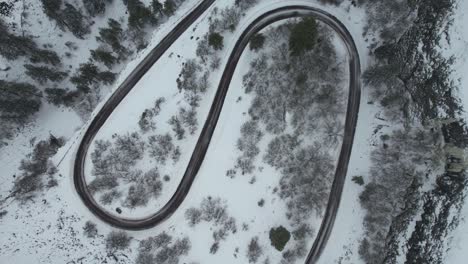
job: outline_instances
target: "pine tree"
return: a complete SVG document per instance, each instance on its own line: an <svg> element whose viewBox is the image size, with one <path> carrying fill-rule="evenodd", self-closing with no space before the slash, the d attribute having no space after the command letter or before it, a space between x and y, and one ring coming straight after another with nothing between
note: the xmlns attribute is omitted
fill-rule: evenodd
<svg viewBox="0 0 468 264"><path fill-rule="evenodd" d="M137 0L127 0L127 9L129 14L128 23L130 28L137 29L141 29L145 27L146 25L151 24L155 24L156 20L152 13L150 9L145 6L141 1Z"/></svg>
<svg viewBox="0 0 468 264"><path fill-rule="evenodd" d="M79 92L77 91L67 91L66 89L58 88L46 88L45 91L47 98L48 102L57 106L63 105L67 106L71 106L79 96Z"/></svg>
<svg viewBox="0 0 468 264"><path fill-rule="evenodd" d="M85 18L81 12L72 5L66 2L62 10L62 0L41 0L44 12L50 18L55 21L61 30L69 29L72 34L78 38L83 39L84 35L88 34L90 31L90 26L89 22L85 20Z"/></svg>
<svg viewBox="0 0 468 264"><path fill-rule="evenodd" d="M223 49L224 45L223 43L224 39L224 37L218 33L216 32L214 32L209 35L208 40L209 45L213 47L215 50L219 50Z"/></svg>
<svg viewBox="0 0 468 264"><path fill-rule="evenodd" d="M102 82L105 84L111 84L115 79L116 74L109 71L100 71L97 66L90 62L81 64L77 74L70 79L71 82L76 85L77 89L87 94L90 90L92 85Z"/></svg>
<svg viewBox="0 0 468 264"><path fill-rule="evenodd" d="M55 52L38 48L36 43L29 37L17 36L9 32L7 26L0 19L0 54L9 60L13 60L23 56L29 56L32 63L46 63L54 65L60 64L60 59Z"/></svg>
<svg viewBox="0 0 468 264"><path fill-rule="evenodd" d="M30 84L26 83L9 82L0 80L0 117L2 120L18 122L18 123L22 124L32 115L38 111L41 105L41 92L34 86Z"/></svg>
<svg viewBox="0 0 468 264"><path fill-rule="evenodd" d="M89 15L93 16L93 17L99 14L103 14L105 12L106 8L106 2L112 2L112 0L83 0L83 4Z"/></svg>
<svg viewBox="0 0 468 264"><path fill-rule="evenodd" d="M58 71L44 66L36 66L29 64L25 64L24 66L26 69L26 74L41 84L47 83L45 82L49 81L54 82L58 82L62 80L69 75L65 72Z"/></svg>
<svg viewBox="0 0 468 264"><path fill-rule="evenodd" d="M174 14L176 9L176 5L174 1L172 0L166 0L164 3L164 13L168 16L170 16Z"/></svg>
<svg viewBox="0 0 468 264"><path fill-rule="evenodd" d="M157 0L153 0L152 2L152 6L153 14L155 15L157 14L162 15L163 13L164 8L163 4L162 4Z"/></svg>
<svg viewBox="0 0 468 264"><path fill-rule="evenodd" d="M104 43L112 47L113 51L118 54L119 54L119 58L125 57L128 52L128 50L120 43L122 42L124 37L123 30L120 23L113 19L109 19L108 22L108 27L106 28L100 28L99 32L99 36L95 38L100 42Z"/></svg>
<svg viewBox="0 0 468 264"><path fill-rule="evenodd" d="M265 37L260 33L258 33L253 36L252 37L250 41L250 50L257 51L263 47L265 41Z"/></svg>
<svg viewBox="0 0 468 264"><path fill-rule="evenodd" d="M310 17L306 17L299 22L294 25L291 31L289 42L289 48L291 56L299 56L306 51L313 49L317 41L317 36L318 32L317 28L317 24L314 18Z"/></svg>
<svg viewBox="0 0 468 264"><path fill-rule="evenodd" d="M118 63L118 58L117 58L111 54L113 53L100 49L95 49L97 50L91 50L91 58L96 61L101 62L107 67L110 69L117 61Z"/></svg>

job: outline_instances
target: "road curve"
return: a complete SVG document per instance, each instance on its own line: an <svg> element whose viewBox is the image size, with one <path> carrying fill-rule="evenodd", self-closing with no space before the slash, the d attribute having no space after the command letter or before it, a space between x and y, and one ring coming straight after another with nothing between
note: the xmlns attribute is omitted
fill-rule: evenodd
<svg viewBox="0 0 468 264"><path fill-rule="evenodd" d="M177 209L186 197L203 161L221 112L228 89L238 62L252 35L274 22L288 18L304 16L312 16L333 28L346 45L349 56L349 92L346 116L344 136L326 211L313 245L308 255L305 263L316 263L322 252L330 235L337 213L345 180L354 137L358 114L360 101L361 76L359 55L351 34L339 20L330 14L322 10L304 5L293 5L281 7L264 13L250 24L238 39L226 65L208 116L182 179L177 189L169 201L156 213L148 217L140 219L130 219L114 216L99 206L88 190L84 174L84 165L88 149L94 137L112 112L134 86L168 48L214 1L208 0L203 2L179 24L163 40L128 77L104 105L89 126L82 140L77 152L74 169L74 178L75 188L88 209L100 219L115 227L131 230L137 230L146 229L157 225L171 216Z"/></svg>

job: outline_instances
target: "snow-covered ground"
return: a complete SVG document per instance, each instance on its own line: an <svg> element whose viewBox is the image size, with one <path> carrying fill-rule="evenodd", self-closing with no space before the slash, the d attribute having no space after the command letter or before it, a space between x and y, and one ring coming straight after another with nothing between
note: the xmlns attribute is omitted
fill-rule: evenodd
<svg viewBox="0 0 468 264"><path fill-rule="evenodd" d="M465 110L468 110L468 78L467 74L468 70L468 14L466 14L466 10L468 10L468 1L459 0L457 8L454 17L453 25L451 29L451 45L447 50L447 54L455 56L454 77L460 81L460 87L461 99L463 100ZM447 252L446 263L455 264L465 263L468 258L468 207L466 199L461 214L461 221L458 227L453 232L448 245L449 248ZM468 114L465 113L465 118L468 118Z"/></svg>
<svg viewBox="0 0 468 264"><path fill-rule="evenodd" d="M137 241L165 230L176 236L189 236L193 244L188 257L182 258L182 262L197 261L203 263L248 263L244 253L249 240L254 236L259 236L266 255L274 264L281 258L281 254L269 247L268 230L273 226L288 225L284 216L285 204L271 191L277 182L272 176L278 173L270 166L264 166L262 171L256 173L256 183L249 184L249 178L239 175L233 179L226 177L226 170L232 167L237 155L235 143L239 136L239 128L246 119L249 98L242 90L242 77L248 69L250 51L246 51L243 55L232 82L220 119L204 162L195 182L186 200L175 214L167 221L153 229L129 233ZM50 106L44 106L38 115L38 121L24 130L0 151L2 166L0 177L0 191L4 197L12 187L13 175L17 173L20 160L28 154L32 147L30 140L35 137L39 140L49 137L49 133L69 139L52 160L59 165L59 185L25 205L19 205L15 202L0 208L9 212L0 221L0 263L66 263L72 261L86 263L100 263L108 257L102 239L112 228L95 218L82 203L74 189L72 175L74 155L85 126L75 113ZM137 129L139 117L143 110L151 106L156 98L163 96L167 99L164 110L160 113L161 134L170 128L161 125L177 110L177 104L181 99L175 81L185 59L195 57L196 39L207 31L209 9L171 48L140 82L114 112L96 139L108 138L115 133L123 134ZM351 176L362 175L366 183L368 178L369 154L379 135L373 132L374 128L385 123L376 118L380 110L373 104L369 104L368 90L363 87L358 123L347 179L335 225L319 263L362 263L357 252L363 232L362 222L364 215L358 200L362 187L351 181ZM186 209L199 205L202 199L210 195L227 200L229 214L236 217L239 232L221 243L218 254L209 254L212 237L212 226L204 222L194 228L189 227L184 216ZM205 95L198 110L199 122L203 123L212 101L223 66L236 39L249 22L263 12L286 4L281 0L262 0L243 17L236 31L225 36L226 47L223 51L220 70L211 74L209 90ZM316 2L294 0L286 3L319 6L333 14L345 24L353 36L360 53L362 72L369 63L368 46L363 37L362 31L366 21L364 12L345 2L341 7L323 6ZM456 72L463 87L468 87L468 60L466 54L468 50L468 18L464 11L468 9L468 2L461 0L454 23L453 49L457 57ZM144 210L130 212L134 218L154 212L171 196L183 173L200 130L177 144L184 148L178 166L169 168L161 175L168 174L172 177L169 183L164 183L163 196ZM115 88L147 53L198 1L192 0L186 2L177 13L155 33L148 48L139 53L135 59L127 65L116 82ZM465 263L468 234L468 223L464 220L455 231L446 263ZM91 240L82 236L82 228L87 219L97 223L100 239ZM125 253L129 258L119 255L117 263L133 263L137 242ZM222 7L232 4L234 0L216 2L215 6ZM81 55L68 62L78 66L79 58L87 58L89 54ZM463 96L468 108L468 89L461 89ZM93 42L81 50L87 52L97 44ZM318 216L312 225L317 231L320 222ZM263 208L256 205L260 199L266 200ZM241 230L243 222L249 226L248 230ZM38 31L38 35L55 33ZM463 212L468 218L468 205ZM313 243L310 239L307 249ZM241 251L235 255L236 248ZM236 103L239 96L243 99Z"/></svg>
<svg viewBox="0 0 468 264"><path fill-rule="evenodd" d="M251 51L246 50L241 58L225 102L222 113L205 160L186 200L169 221L182 234L189 235L193 240L193 248L190 254L194 259L209 263L216 263L223 260L238 247L244 247L253 236L258 236L266 251L265 253L274 263L281 259L281 254L275 250L268 250L269 246L268 232L272 227L281 225L285 226L289 225L284 213L286 209L285 204L273 191L279 180L278 173L271 166L261 163L262 170L255 171L255 183L251 184L252 175L239 176L233 179L226 177L226 171L233 167L238 154L236 142L240 135L240 127L247 119L247 111L251 101L250 96L245 94L242 85L242 78L249 69ZM171 130L163 125L177 110L178 103L182 100L175 81L184 61L188 58L195 57L194 40L206 32L206 16L199 25L188 30L138 84L113 113L95 139L110 139L114 133L122 134L138 130L137 121L144 109L151 107L156 99L160 97L166 98L163 108L157 119L159 135ZM220 251L214 255L209 254L211 235L203 226L186 230L183 215L186 209L197 205L207 196L220 197L227 201L229 213L237 218L238 227L243 223L248 223L250 231L237 233L234 239L229 239L221 245ZM171 177L170 185L164 182L162 198L142 208L123 212L124 217L138 218L153 213L170 198L182 175L199 133L199 129L196 134L177 143L183 148L181 162L161 174L168 173ZM261 13L283 5L280 1L272 1L268 4L262 4L247 12L236 32L225 37L228 48L223 51L221 65L224 65L233 46L243 29ZM202 123L206 118L223 66L211 75L210 88L202 100L198 118ZM344 45L335 36L334 41L339 58L344 59L347 55ZM311 226L317 231L320 224L320 217L315 216ZM264 150L272 136L261 139L260 149ZM87 172L91 172L91 159L87 160ZM262 199L266 200L264 207L259 207L257 203ZM337 158L339 149L332 150L332 156ZM236 261L245 264L245 259L239 257ZM312 236L308 241L307 249L313 242ZM164 230L165 223L161 228L157 226L156 230ZM109 211L114 213L114 208L108 207ZM344 74L346 78L348 73L346 68ZM295 1L300 4L305 1ZM343 60L343 66L348 64ZM237 101L240 96L243 100ZM119 123L118 120L127 120ZM258 157L263 156L263 151Z"/></svg>
<svg viewBox="0 0 468 264"><path fill-rule="evenodd" d="M223 256L230 256L237 246L241 248L239 263L245 263L244 252L247 241L255 235L263 235L262 243L268 243L267 232L270 227L285 223L284 211L278 198L270 192L262 193L255 188L263 185L265 189L272 185L271 178L258 176L255 184L249 184L247 179L240 176L233 180L226 177L224 172L232 166L235 155L235 142L239 135L239 128L249 101L245 95L242 101L235 103L235 99L243 93L240 83L248 61L246 52L233 82L230 90L220 122L217 128L205 162L187 200L176 214L167 222L153 230L131 233L137 240L164 230L173 230L173 234L188 235L193 238L197 237L197 241L193 241L190 259L200 260L216 263L223 260ZM29 143L30 135L36 135L40 138L47 138L49 130L55 135L71 138L53 159L55 163L60 163L59 187L45 194L31 203L20 207L14 203L7 208L8 214L2 218L2 233L1 262L13 260L17 263L27 263L38 260L45 263L59 263L84 257L84 262L106 257L101 240L91 241L80 236L85 221L90 219L97 224L100 235L107 233L111 228L95 219L82 204L73 187L71 168L74 160L74 151L83 132L82 125L78 118L72 119L73 113L64 112L60 118L49 114L40 115L54 118L50 121L44 120L39 127L33 127L29 133L23 133L1 153L3 161L9 159L4 175L11 175L16 171L20 160L27 154L31 147ZM114 113L102 131L111 134L119 130L136 128L138 118L143 109L154 102L154 98L151 94L165 95L169 98L177 93L175 80L180 69L182 61L187 57L194 56L195 41L190 39L191 35L200 36L207 30L206 15L193 26L197 28L194 33L190 28L164 57L129 95L119 108ZM249 225L249 231L237 235L235 240L229 240L223 243L217 255L209 255L209 244L197 242L210 240L209 225L201 225L195 229L190 228L185 224L184 213L185 209L199 204L200 200L208 195L219 196L227 200L229 205L228 210L230 214L239 218L239 229L242 221ZM266 1L255 7L243 18L237 31L226 37L227 48L223 54L222 65L224 64L233 45L243 28L259 14L275 7L283 5L281 1ZM212 85L198 112L201 117L206 116L221 71L212 75ZM112 119L120 113L126 113L126 119L135 122L118 122L126 126L117 129ZM170 21L154 37L150 47L175 24ZM136 60L130 63L121 75L117 83L134 67L140 58L146 54L144 50ZM11 186L11 178L2 176L2 191L7 192ZM267 252L272 260L281 258L280 253ZM261 198L265 199L265 206L259 210L257 203ZM271 168L264 168L263 174L274 173ZM127 100L138 100L137 104L127 104ZM24 150L18 148L22 138ZM313 226L318 227L320 222L318 218ZM178 183L172 174L171 182ZM191 151L183 151L188 158ZM58 249L50 251L50 244ZM176 169L182 173L185 166ZM62 112L50 111L56 115ZM187 141L187 149L192 148ZM80 248L80 250L70 250L70 248ZM181 10L178 15L187 13ZM296 3L308 3L303 0ZM176 171L173 175L182 175ZM209 166L215 163L219 166ZM260 211L254 214L246 213ZM12 219L22 219L17 222ZM188 8L190 4L182 6ZM230 188L218 188L224 186Z"/></svg>

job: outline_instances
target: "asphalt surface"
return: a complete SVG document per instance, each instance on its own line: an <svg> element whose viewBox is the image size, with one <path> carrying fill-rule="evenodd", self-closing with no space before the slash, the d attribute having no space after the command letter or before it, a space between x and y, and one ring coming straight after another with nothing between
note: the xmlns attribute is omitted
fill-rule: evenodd
<svg viewBox="0 0 468 264"><path fill-rule="evenodd" d="M167 219L176 211L187 195L204 159L221 112L230 83L239 60L252 35L269 25L283 19L302 16L312 16L333 28L345 43L349 54L349 92L344 135L342 146L338 161L326 211L313 245L308 255L305 263L316 263L327 243L336 217L344 185L356 127L360 101L361 72L358 52L351 35L343 24L335 17L322 10L306 6L298 5L286 6L269 11L260 16L248 26L237 41L226 65L213 102L207 118L184 175L177 189L171 198L159 211L148 217L140 219L129 219L116 216L108 212L97 204L88 190L84 173L84 165L88 149L93 139L112 112L141 78L183 32L215 1L209 0L201 3L198 7L176 26L127 78L105 104L90 124L77 151L74 169L74 181L76 190L85 204L92 213L105 222L116 227L129 230L141 230L155 226Z"/></svg>

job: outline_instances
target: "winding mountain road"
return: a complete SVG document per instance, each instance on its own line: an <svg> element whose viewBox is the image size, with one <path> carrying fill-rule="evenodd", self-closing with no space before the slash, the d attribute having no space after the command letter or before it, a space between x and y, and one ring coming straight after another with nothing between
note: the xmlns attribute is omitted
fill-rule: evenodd
<svg viewBox="0 0 468 264"><path fill-rule="evenodd" d="M167 50L187 28L209 8L215 0L205 0L177 25L149 54L135 69L117 89L94 118L87 129L77 150L74 168L74 182L76 190L86 206L92 213L105 222L116 227L131 230L141 230L156 226L171 216L178 208L186 197L203 161L219 118L231 80L239 60L252 35L269 25L277 21L293 17L312 16L333 28L338 34L345 44L349 55L349 92L343 141L325 215L313 245L306 259L306 263L316 263L326 244L332 230L337 213L345 180L353 142L359 109L361 78L359 54L351 35L343 24L336 18L323 10L303 5L291 5L278 8L267 12L261 15L248 26L237 41L226 65L213 102L207 118L180 184L171 198L159 211L148 217L140 219L131 219L115 216L103 209L94 199L88 189L84 173L85 161L89 147L97 133L114 110L129 92L151 67Z"/></svg>

